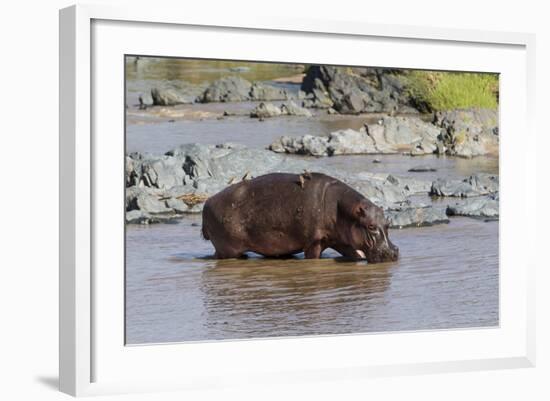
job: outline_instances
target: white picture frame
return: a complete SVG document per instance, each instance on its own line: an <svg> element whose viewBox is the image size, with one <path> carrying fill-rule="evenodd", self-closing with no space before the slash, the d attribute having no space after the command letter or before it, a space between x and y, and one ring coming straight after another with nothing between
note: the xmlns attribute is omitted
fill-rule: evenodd
<svg viewBox="0 0 550 401"><path fill-rule="evenodd" d="M238 383L328 379L535 366L534 314L534 273L536 261L533 255L536 210L525 194L509 191L513 185L535 185L535 151L516 146L512 130L523 130L529 142L536 143L532 125L534 109L534 36L529 34L445 29L347 22L266 18L253 20L217 19L204 15L188 15L182 10L79 5L60 10L60 390L74 396L127 392L206 388ZM205 55L221 33L244 44L215 50L217 58L251 59L250 45L257 34L264 40L289 40L286 48L271 48L274 61L292 61L298 53L291 43L337 42L344 53L347 45L385 48L405 44L429 56L436 47L441 59L436 64L427 57L417 60L406 59L407 52L379 51L379 65L416 68L453 69L501 72L501 236L501 323L498 328L238 341L125 347L120 335L123 294L121 279L119 224L124 221L120 204L115 202L113 211L98 195L117 187L122 181L115 177L107 184L101 179L111 166L122 166L120 147L123 106L123 88L119 81L123 68L111 75L104 74L104 67L123 54L143 54L198 57ZM192 50L177 49L175 40L158 40L169 35L189 35L205 44ZM94 134L109 124L117 133L108 138ZM340 64L366 65L360 57L346 56ZM461 64L444 56L450 47L453 54L465 54ZM311 62L329 62L329 55L318 58L312 53L304 56ZM522 237L512 228L522 221L528 222ZM269 61L270 55L258 51L253 59ZM199 362L221 358L215 368ZM106 247L103 235L119 238ZM116 268L104 270L111 257ZM106 221L114 222L116 229L107 230ZM240 363L223 363L228 358L239 359ZM115 95L107 100L106 87ZM103 111L112 109L121 108L108 115ZM513 117L506 110L518 110ZM289 355L296 358L289 367Z"/></svg>

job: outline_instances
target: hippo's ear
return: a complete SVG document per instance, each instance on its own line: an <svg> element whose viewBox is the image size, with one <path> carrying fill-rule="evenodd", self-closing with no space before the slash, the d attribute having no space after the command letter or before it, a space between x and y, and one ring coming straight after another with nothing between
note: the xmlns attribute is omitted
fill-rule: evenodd
<svg viewBox="0 0 550 401"><path fill-rule="evenodd" d="M369 205L363 201L359 201L355 199L347 199L344 197L338 201L338 207L340 211L341 211L350 218L354 220L364 218L369 214Z"/></svg>
<svg viewBox="0 0 550 401"><path fill-rule="evenodd" d="M367 212L366 208L363 204L359 204L355 209L355 215L360 218L363 218L367 216Z"/></svg>

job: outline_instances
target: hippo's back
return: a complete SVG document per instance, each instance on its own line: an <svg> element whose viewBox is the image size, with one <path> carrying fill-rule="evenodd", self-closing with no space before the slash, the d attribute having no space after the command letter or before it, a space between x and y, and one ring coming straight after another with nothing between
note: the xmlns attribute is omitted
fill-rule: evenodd
<svg viewBox="0 0 550 401"><path fill-rule="evenodd" d="M285 173L272 173L232 185L208 199L203 209L203 229L204 235L207 239L220 232L239 238L246 238L251 235L261 235L274 232L284 234L294 230L298 227L304 231L304 227L314 229L316 224L322 220L323 194L329 184L338 180L320 173L306 173L301 175Z"/></svg>

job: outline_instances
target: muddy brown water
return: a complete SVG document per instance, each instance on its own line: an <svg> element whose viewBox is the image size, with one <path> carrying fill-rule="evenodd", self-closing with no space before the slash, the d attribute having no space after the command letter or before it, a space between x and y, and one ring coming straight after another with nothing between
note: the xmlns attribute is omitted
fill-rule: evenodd
<svg viewBox="0 0 550 401"><path fill-rule="evenodd" d="M126 232L126 344L136 344L293 336L498 326L499 306L498 241L499 223L461 217L452 218L450 223L431 227L390 230L390 238L400 249L400 260L394 263L372 264L346 261L331 250L324 251L322 260L303 260L303 254L288 260L268 260L252 254L247 260L212 260L213 246L200 237L201 216L191 215L173 224L144 226L128 225ZM180 144L189 142L210 143L235 142L262 149L280 135L326 134L335 129L358 128L370 117L360 116L343 117L318 114L313 118L287 117L268 119L262 122L242 116L217 118L226 109L239 113L247 113L255 104L246 103L181 106L161 112L157 109L140 111L132 107L128 108L126 136L127 151L162 153ZM399 155L370 156L360 155L325 158L304 158L314 172L316 165L354 174L365 172L383 172L432 180L436 178L463 178L478 171L498 174L498 159L490 157L466 159L425 156L416 158ZM149 66L156 73L135 75L130 87L147 87L147 79L160 79L162 72ZM409 173L407 169L419 165L429 165L438 171L425 173ZM188 111L207 113L198 119ZM290 75L287 68L274 74ZM277 77L266 71L261 72L271 79Z"/></svg>
<svg viewBox="0 0 550 401"><path fill-rule="evenodd" d="M200 227L191 225L201 223L198 215L175 224L127 227L126 297L127 305L126 341L130 344L269 337L455 328L494 326L498 324L498 222L486 223L466 218L453 219L452 224L416 229L391 230L392 242L399 246L401 256L398 262L370 265L364 262L351 262L339 259L334 251L326 250L321 260L312 261L303 259L302 255L290 260L269 260L255 256L245 260L216 260L204 258L214 253L210 243L200 239Z"/></svg>

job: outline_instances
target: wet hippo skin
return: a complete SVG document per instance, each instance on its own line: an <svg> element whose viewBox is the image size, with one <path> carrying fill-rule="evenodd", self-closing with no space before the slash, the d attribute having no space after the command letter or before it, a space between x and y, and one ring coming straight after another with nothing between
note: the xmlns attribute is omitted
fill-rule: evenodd
<svg viewBox="0 0 550 401"><path fill-rule="evenodd" d="M393 261L398 259L398 248L388 239L388 223L382 210L352 188L337 179L323 174L307 172L303 174L272 173L234 184L208 199L204 206L202 232L204 238L211 241L216 250L215 256L220 259L241 257L247 252L254 252L267 257L282 257L304 252L306 258L319 258L324 249L331 248L348 258L366 259L370 263Z"/></svg>

